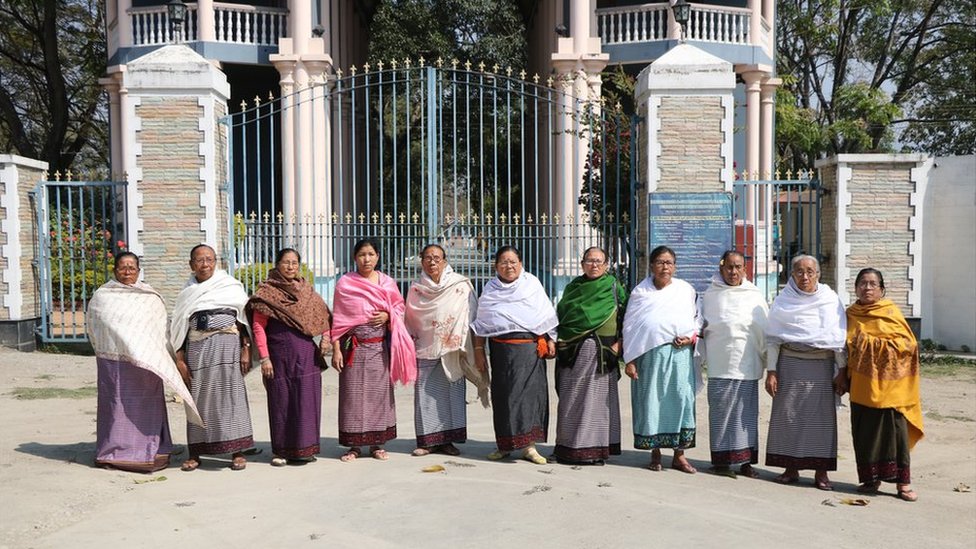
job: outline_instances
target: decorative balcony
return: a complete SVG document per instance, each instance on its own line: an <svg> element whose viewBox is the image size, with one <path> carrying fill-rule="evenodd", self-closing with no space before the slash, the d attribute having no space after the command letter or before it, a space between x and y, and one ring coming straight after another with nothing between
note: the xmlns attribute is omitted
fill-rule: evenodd
<svg viewBox="0 0 976 549"><path fill-rule="evenodd" d="M278 39L287 36L287 24L288 10L283 8L261 7L239 4L220 3L214 2L213 7L213 29L200 29L197 4L187 4L188 11L187 19L183 24L181 41L185 42L208 41L235 44L258 45L277 45ZM131 28L132 43L128 46L164 45L176 42L177 37L170 25L166 5L127 9Z"/></svg>
<svg viewBox="0 0 976 549"><path fill-rule="evenodd" d="M759 13L747 8L697 4L692 4L685 39L690 42L734 63L747 63L760 61L754 53L748 53L754 48L759 48L766 59L771 58L772 49L770 28L769 24ZM598 30L604 52L611 54L611 63L647 58L648 54L655 58L668 48L660 44L667 41L678 41L679 28L671 16L668 2L596 9ZM755 16L759 25L753 26Z"/></svg>

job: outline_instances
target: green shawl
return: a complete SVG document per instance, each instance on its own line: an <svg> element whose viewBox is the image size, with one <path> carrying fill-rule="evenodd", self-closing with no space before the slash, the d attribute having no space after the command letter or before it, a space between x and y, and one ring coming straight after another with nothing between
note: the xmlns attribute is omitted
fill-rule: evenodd
<svg viewBox="0 0 976 549"><path fill-rule="evenodd" d="M588 337L616 316L616 329L614 335L595 334L602 352L598 353L599 371L604 373L610 370L612 366L618 366L618 356L608 348L619 338L619 333L627 298L627 293L614 276L608 274L596 279L589 279L584 276L577 277L565 289L557 307L557 315L559 320L557 348L557 367L572 367L581 343Z"/></svg>

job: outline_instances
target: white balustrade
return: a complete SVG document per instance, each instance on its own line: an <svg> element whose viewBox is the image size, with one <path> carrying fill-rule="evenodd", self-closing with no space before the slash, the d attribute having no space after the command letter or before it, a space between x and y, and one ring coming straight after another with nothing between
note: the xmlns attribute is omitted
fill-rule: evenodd
<svg viewBox="0 0 976 549"><path fill-rule="evenodd" d="M648 4L596 9L598 29L602 44L607 45L628 44L664 40L668 39L668 3L650 3ZM749 32L752 13L750 9L720 6L707 6L699 4L692 4L686 39L690 40L750 45L751 39ZM768 25L763 21L764 34L768 35ZM762 44L769 42L766 37Z"/></svg>
<svg viewBox="0 0 976 549"><path fill-rule="evenodd" d="M279 38L287 36L287 24L288 10L281 8L259 7L238 4L214 3L215 41L220 42L253 45L276 45ZM171 29L166 5L128 9L128 13L131 26L134 46L157 45L176 43L178 38ZM183 25L181 41L186 42L198 41L197 20L197 4L187 4L187 18Z"/></svg>

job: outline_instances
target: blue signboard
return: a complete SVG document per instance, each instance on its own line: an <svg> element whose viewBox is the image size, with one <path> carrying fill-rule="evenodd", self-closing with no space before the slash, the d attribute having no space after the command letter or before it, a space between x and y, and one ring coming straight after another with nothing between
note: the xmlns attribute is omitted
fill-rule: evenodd
<svg viewBox="0 0 976 549"><path fill-rule="evenodd" d="M731 193L650 193L649 198L649 251L660 245L666 245L675 251L677 267L676 277L692 284L699 293L704 292L718 268L718 262L723 252L731 248L733 244L733 201Z"/></svg>

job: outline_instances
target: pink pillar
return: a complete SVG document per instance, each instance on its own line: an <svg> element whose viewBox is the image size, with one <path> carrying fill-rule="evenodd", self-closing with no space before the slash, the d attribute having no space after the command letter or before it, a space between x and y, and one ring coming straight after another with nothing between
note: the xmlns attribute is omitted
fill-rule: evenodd
<svg viewBox="0 0 976 549"><path fill-rule="evenodd" d="M761 21L762 17L760 0L748 0L748 8L751 12L750 19L750 43L753 45L761 45Z"/></svg>
<svg viewBox="0 0 976 549"><path fill-rule="evenodd" d="M215 41L215 17L213 0L197 0L197 40L203 42L211 42Z"/></svg>
<svg viewBox="0 0 976 549"><path fill-rule="evenodd" d="M118 0L116 13L117 21L116 27L118 38L118 47L124 48L133 46L132 25L128 11L131 7L131 0Z"/></svg>
<svg viewBox="0 0 976 549"><path fill-rule="evenodd" d="M757 179L760 167L760 116L761 112L760 105L761 80L766 74L759 71L749 71L741 74L746 86L746 164L745 169L747 173L746 179ZM747 222L756 220L755 201L755 195L751 192L747 195L746 216Z"/></svg>

